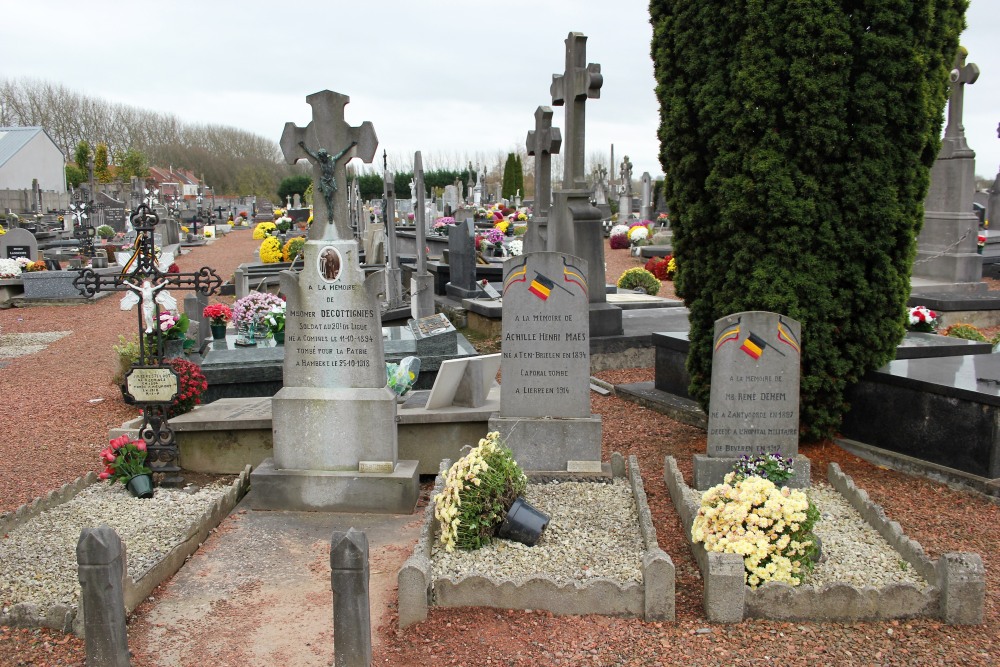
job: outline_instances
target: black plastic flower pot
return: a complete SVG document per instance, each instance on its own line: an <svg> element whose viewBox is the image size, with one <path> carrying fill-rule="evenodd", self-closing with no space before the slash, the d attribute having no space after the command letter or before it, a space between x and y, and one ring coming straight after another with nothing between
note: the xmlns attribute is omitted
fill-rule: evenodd
<svg viewBox="0 0 1000 667"><path fill-rule="evenodd" d="M519 496L513 503L499 529L498 534L500 538L511 540L533 547L538 541L542 533L549 523L550 517L532 506Z"/></svg>
<svg viewBox="0 0 1000 667"><path fill-rule="evenodd" d="M154 494L153 487L153 481L151 475L147 474L142 474L131 477L126 483L126 487L131 494L135 497L145 499L152 498Z"/></svg>

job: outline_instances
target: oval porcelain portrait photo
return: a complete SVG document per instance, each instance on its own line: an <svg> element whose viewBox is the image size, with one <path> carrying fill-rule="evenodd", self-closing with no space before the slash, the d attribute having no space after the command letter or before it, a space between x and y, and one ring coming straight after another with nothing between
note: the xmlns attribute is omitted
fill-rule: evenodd
<svg viewBox="0 0 1000 667"><path fill-rule="evenodd" d="M340 254L338 250L331 246L326 246L321 252L318 259L320 276L326 281L336 281L339 275L342 263Z"/></svg>

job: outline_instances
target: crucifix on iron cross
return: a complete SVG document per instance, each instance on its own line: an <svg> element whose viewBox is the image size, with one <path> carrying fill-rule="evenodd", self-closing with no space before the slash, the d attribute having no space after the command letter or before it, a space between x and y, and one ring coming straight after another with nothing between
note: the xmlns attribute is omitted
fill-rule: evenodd
<svg viewBox="0 0 1000 667"><path fill-rule="evenodd" d="M948 103L948 118L944 138L958 144L955 148L968 148L965 139L963 120L964 92L964 85L975 83L980 73L978 66L973 63L965 64L968 53L964 47L959 47L949 78L950 82L950 95Z"/></svg>
<svg viewBox="0 0 1000 667"><path fill-rule="evenodd" d="M526 140L527 155L535 157L534 179L535 187L535 215L539 217L547 217L551 202L551 155L559 153L562 141L560 129L552 126L553 109L547 106L538 106L535 112L535 129L528 132Z"/></svg>
<svg viewBox="0 0 1000 667"><path fill-rule="evenodd" d="M378 142L372 123L368 120L355 128L344 121L344 108L350 101L349 97L329 90L325 90L307 96L306 101L313 109L313 120L305 127L299 127L290 121L286 124L279 144L287 163L293 164L300 159L309 159L313 164L313 180L315 193L314 202L314 222L308 234L309 239L335 240L352 238L349 222L346 198L334 196L337 191L346 192L346 163L357 156L369 164L373 161Z"/></svg>
<svg viewBox="0 0 1000 667"><path fill-rule="evenodd" d="M178 483L179 477L173 476L180 471L177 447L172 430L167 422L167 412L178 389L176 372L164 365L163 353L164 339L158 324L162 306L172 309L177 303L167 292L167 288L189 288L207 296L214 293L223 282L215 270L204 266L196 273L168 273L168 266L173 257L160 255L154 244L154 231L159 219L147 203L139 205L131 217L131 223L137 234L131 256L119 273L98 273L90 268L81 270L72 283L83 295L89 298L102 291L128 292L122 302L122 309L130 309L138 304L139 358L126 379L126 391L143 410L143 421L139 429L140 436L147 445L148 457L147 462L154 472L168 474L163 483ZM160 389L153 395L143 396L151 384ZM133 385L130 379L133 374L137 380Z"/></svg>
<svg viewBox="0 0 1000 667"><path fill-rule="evenodd" d="M587 187L584 169L585 147L585 121L586 99L591 98L599 98L603 80L600 64L586 64L586 45L587 37L581 33L571 31L565 41L566 47L566 65L564 74L553 75L550 90L553 105L560 106L565 105L565 127L564 170L563 189L581 189Z"/></svg>

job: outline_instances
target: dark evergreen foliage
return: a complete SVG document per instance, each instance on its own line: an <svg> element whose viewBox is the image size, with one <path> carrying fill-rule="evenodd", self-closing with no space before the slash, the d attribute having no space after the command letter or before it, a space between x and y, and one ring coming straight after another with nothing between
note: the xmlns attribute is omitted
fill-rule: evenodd
<svg viewBox="0 0 1000 667"><path fill-rule="evenodd" d="M287 197L296 194L303 195L312 182L311 174L301 173L284 178L279 184L277 191L277 200L282 207L287 201Z"/></svg>
<svg viewBox="0 0 1000 667"><path fill-rule="evenodd" d="M845 410L844 391L866 372L889 361L904 333L903 319L930 168L937 153L949 75L968 0L651 0L650 11L654 31L652 49L660 108L660 155L678 262L677 289L690 309L691 351L688 360L692 395L707 406L710 388L713 324L718 317L747 309L782 312L802 322L803 349L800 403L804 437L824 437L836 429Z"/></svg>

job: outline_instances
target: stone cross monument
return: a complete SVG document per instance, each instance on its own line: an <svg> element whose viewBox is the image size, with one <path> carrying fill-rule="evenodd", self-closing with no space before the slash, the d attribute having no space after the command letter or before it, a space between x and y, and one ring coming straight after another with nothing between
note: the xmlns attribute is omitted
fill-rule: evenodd
<svg viewBox="0 0 1000 667"><path fill-rule="evenodd" d="M528 224L528 228L524 238L524 253L542 251L546 248L547 225L552 196L551 179L551 155L559 153L562 140L559 128L552 126L553 109L547 106L539 106L535 112L535 129L528 132L526 140L527 155L535 157L534 175L535 195L532 219Z"/></svg>
<svg viewBox="0 0 1000 667"><path fill-rule="evenodd" d="M318 194L314 226L321 230L310 235L302 250L302 270L281 272L281 291L287 299L283 386L272 400L273 457L262 462L252 473L251 505L256 509L306 511L410 513L420 492L417 462L397 459L396 396L387 386L378 296L383 278L377 273L366 274L360 266L359 245L348 226L347 197L343 168L332 155L321 153L329 146L346 157L355 146L365 147L359 156L371 162L376 146L371 122L352 129L343 122L342 111L348 97L324 90L306 98L314 109L314 120L305 131L288 124L281 141L286 160L293 163L302 152L309 152L315 161L313 186Z"/></svg>
<svg viewBox="0 0 1000 667"><path fill-rule="evenodd" d="M421 151L416 151L414 157L414 187L417 200L414 212L416 230L417 262L415 271L411 278L411 314L414 319L420 319L434 314L435 309L433 284L434 278L427 270L426 229L426 212L425 189Z"/></svg>
<svg viewBox="0 0 1000 667"><path fill-rule="evenodd" d="M585 261L589 269L590 336L620 335L622 331L621 309L607 304L602 217L601 211L590 204L590 190L587 186L584 170L585 142L585 107L587 99L598 98L603 81L599 64L586 63L586 36L580 33L570 33L566 40L566 68L564 73L554 75L550 89L553 105L565 107L564 177L562 190L555 193L553 210L550 215L546 250L575 256Z"/></svg>
<svg viewBox="0 0 1000 667"><path fill-rule="evenodd" d="M950 76L951 87L945 133L939 154L931 171L929 189L924 204L924 223L917 240L918 247L911 278L913 294L984 291L986 286L982 281L982 261L977 252L978 218L972 211L972 200L975 189L975 152L967 145L962 120L965 84L974 84L980 74L976 64L966 64L967 51L960 46Z"/></svg>
<svg viewBox="0 0 1000 667"><path fill-rule="evenodd" d="M314 223L307 234L310 240L352 239L346 196L346 163L357 156L370 165L374 157L378 142L372 123L368 120L357 127L351 126L344 121L344 108L350 101L350 97L328 90L324 90L308 96L306 100L313 110L313 120L305 127L299 127L291 122L286 124L279 143L287 163L294 164L301 159L308 159L313 165L313 179L317 195L314 199Z"/></svg>

